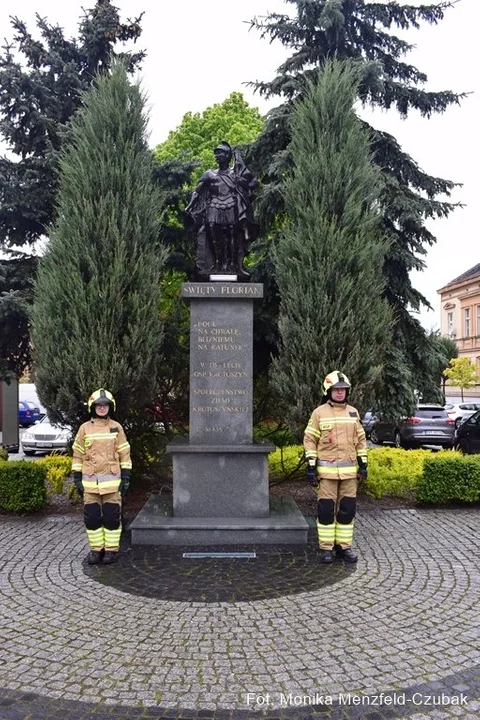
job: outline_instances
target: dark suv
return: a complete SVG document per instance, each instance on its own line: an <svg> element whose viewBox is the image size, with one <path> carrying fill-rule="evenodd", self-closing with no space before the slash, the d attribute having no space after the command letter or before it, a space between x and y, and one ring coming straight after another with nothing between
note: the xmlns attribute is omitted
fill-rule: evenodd
<svg viewBox="0 0 480 720"><path fill-rule="evenodd" d="M418 405L414 415L396 422L390 421L384 421L378 417L370 434L370 438L373 443L381 444L385 442L393 443L397 447L411 448L426 445L438 445L449 449L453 448L455 437L455 427L454 420L450 418L446 410L441 405Z"/></svg>
<svg viewBox="0 0 480 720"><path fill-rule="evenodd" d="M480 453L480 411L477 411L467 419L463 421L457 429L456 433L455 448L466 454L471 454Z"/></svg>

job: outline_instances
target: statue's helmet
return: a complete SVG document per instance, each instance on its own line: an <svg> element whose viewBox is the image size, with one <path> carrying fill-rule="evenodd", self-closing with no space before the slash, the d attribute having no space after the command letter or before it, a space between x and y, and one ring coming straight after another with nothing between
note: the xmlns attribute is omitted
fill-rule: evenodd
<svg viewBox="0 0 480 720"><path fill-rule="evenodd" d="M214 153L215 151L220 150L228 152L228 153L231 158L233 153L231 145L226 141L222 140L214 149Z"/></svg>

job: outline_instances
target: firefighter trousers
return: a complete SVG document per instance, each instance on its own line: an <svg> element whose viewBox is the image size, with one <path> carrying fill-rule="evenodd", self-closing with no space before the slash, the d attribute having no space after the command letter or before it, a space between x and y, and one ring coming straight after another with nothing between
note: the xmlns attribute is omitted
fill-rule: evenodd
<svg viewBox="0 0 480 720"><path fill-rule="evenodd" d="M91 550L101 551L103 549L110 551L118 551L120 543L120 538L122 529L121 524L121 509L122 499L119 491L102 495L95 493L84 492L84 521L88 540Z"/></svg>
<svg viewBox="0 0 480 720"><path fill-rule="evenodd" d="M336 544L343 549L351 548L353 542L354 520L356 509L356 502L357 482L356 477L343 480L320 478L317 499L317 531L320 550L332 550Z"/></svg>

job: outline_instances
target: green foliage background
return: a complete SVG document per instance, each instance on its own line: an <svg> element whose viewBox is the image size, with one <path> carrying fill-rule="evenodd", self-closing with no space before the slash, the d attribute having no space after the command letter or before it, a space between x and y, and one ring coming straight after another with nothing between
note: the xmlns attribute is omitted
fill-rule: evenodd
<svg viewBox="0 0 480 720"><path fill-rule="evenodd" d="M52 229L48 246L40 264L32 316L38 393L52 420L76 427L85 417L85 401L94 388L107 387L117 399L117 417L129 430L135 425L139 433L147 420L142 408L156 395L159 353L163 330L160 314L160 284L165 252L158 240L159 216L162 200L153 181L153 158L146 144L147 117L144 98L138 86L130 84L123 64L117 63L109 75L98 76L92 89L84 97L83 106L73 120L68 142L62 154L57 223Z"/></svg>

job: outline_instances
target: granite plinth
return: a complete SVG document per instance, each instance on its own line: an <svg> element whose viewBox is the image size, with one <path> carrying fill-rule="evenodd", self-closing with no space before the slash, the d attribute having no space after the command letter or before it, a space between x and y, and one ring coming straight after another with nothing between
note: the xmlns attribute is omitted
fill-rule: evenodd
<svg viewBox="0 0 480 720"><path fill-rule="evenodd" d="M307 543L309 525L293 500L287 497L270 497L270 512L268 518L206 518L178 517L173 515L173 505L172 498L160 496L152 496L129 526L132 545L175 545L196 546L219 545L250 545L303 544Z"/></svg>
<svg viewBox="0 0 480 720"><path fill-rule="evenodd" d="M167 450L173 455L173 512L176 517L243 517L260 518L269 516L268 454L274 451L274 447L271 443L260 445L197 445L187 441L177 441L168 445Z"/></svg>

